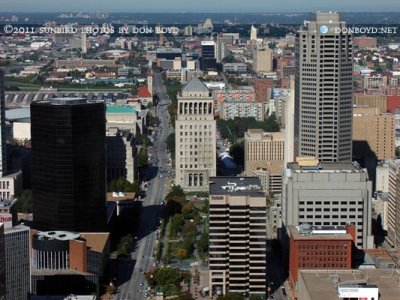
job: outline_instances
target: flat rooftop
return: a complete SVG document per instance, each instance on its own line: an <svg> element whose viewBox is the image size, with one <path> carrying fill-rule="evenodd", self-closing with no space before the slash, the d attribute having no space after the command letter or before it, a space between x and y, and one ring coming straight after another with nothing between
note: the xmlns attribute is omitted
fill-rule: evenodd
<svg viewBox="0 0 400 300"><path fill-rule="evenodd" d="M320 162L316 167L310 166L302 167L296 162L292 162L287 164L287 166L291 171L296 172L311 172L309 171L318 172L326 172L328 171L335 172L339 171L357 173L364 172L364 171L360 166L358 163L344 162Z"/></svg>
<svg viewBox="0 0 400 300"><path fill-rule="evenodd" d="M259 177L210 177L210 195L222 195L243 196L262 197L266 197L262 189L261 183Z"/></svg>
<svg viewBox="0 0 400 300"><path fill-rule="evenodd" d="M400 271L396 269L387 270L379 269L376 270L372 269L368 270L299 270L299 282L303 279L311 300L337 300L339 299L335 281L341 283L343 287L351 284L358 285L377 286L380 294L379 300L398 300L400 292ZM299 283L299 297L302 293L302 285Z"/></svg>
<svg viewBox="0 0 400 300"><path fill-rule="evenodd" d="M346 228L343 226L310 226L310 230L302 232L300 226L293 226L288 226L289 234L293 239L298 240L307 240L314 239L318 240L323 239L333 240L331 239L346 240L353 240L352 236L346 232Z"/></svg>
<svg viewBox="0 0 400 300"><path fill-rule="evenodd" d="M82 233L81 232L80 237L86 240L87 247L96 252L103 253L105 250L105 248L109 239L110 234L106 232L99 232L97 233Z"/></svg>
<svg viewBox="0 0 400 300"><path fill-rule="evenodd" d="M245 133L245 139L258 140L284 140L284 136L283 132L265 132L261 129L250 129L246 132Z"/></svg>

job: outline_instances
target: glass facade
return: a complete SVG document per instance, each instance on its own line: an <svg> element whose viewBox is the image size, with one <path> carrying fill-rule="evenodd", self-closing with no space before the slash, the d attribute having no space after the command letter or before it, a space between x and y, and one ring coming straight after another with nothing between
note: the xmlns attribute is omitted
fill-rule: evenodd
<svg viewBox="0 0 400 300"><path fill-rule="evenodd" d="M83 232L88 231L96 231L104 229L106 216L105 209L106 182L105 153L105 103L90 103L83 101L61 101L57 104L53 98L50 102L36 102L31 104L32 165L32 185L34 222L38 229L49 230L62 230Z"/></svg>

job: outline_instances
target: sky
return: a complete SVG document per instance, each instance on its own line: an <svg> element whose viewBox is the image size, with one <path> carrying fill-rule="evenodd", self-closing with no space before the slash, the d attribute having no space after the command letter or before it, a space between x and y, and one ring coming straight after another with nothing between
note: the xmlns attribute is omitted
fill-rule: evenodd
<svg viewBox="0 0 400 300"><path fill-rule="evenodd" d="M73 12L77 11L92 12L98 11L109 12L209 12L244 12L272 13L277 12L308 12L320 10L323 11L340 11L371 12L375 11L382 12L400 12L400 0L150 0L146 1L130 0L20 0L0 0L0 12Z"/></svg>

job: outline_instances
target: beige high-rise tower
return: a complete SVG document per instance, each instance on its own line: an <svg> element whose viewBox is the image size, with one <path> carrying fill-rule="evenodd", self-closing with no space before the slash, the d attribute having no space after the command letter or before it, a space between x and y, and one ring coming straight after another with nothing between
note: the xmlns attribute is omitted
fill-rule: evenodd
<svg viewBox="0 0 400 300"><path fill-rule="evenodd" d="M257 28L252 25L251 27L250 34L250 41L256 41L257 39Z"/></svg>
<svg viewBox="0 0 400 300"><path fill-rule="evenodd" d="M346 27L346 23L341 21L338 13L319 13L311 14L311 20L304 22L296 37L296 71L295 94L295 156L313 156L324 162L339 162L352 160L352 54L352 37L350 33L341 33L340 29Z"/></svg>
<svg viewBox="0 0 400 300"><path fill-rule="evenodd" d="M213 103L213 99L209 90L197 77L193 77L182 90L181 94L178 98L178 109L175 127L176 136L175 137L176 155L175 159L176 169L176 184L180 185L185 191L208 191L209 177L216 176L216 122L214 118Z"/></svg>

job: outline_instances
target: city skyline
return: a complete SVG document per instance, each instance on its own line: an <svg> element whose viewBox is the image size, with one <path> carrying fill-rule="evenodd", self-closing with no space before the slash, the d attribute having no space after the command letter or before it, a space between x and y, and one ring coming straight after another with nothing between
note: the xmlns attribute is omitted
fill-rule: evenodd
<svg viewBox="0 0 400 300"><path fill-rule="evenodd" d="M167 2L161 1L153 1L151 4L146 2L142 3L133 3L127 0L117 0L113 2L113 6L110 10L109 1L103 0L97 1L95 5L75 0L68 1L68 4L47 0L36 0L34 7L29 6L28 0L3 0L2 7L3 12L49 12L78 11L82 10L92 12L103 10L107 12L156 12L160 13L183 12L196 12L247 13L255 12L270 13L296 13L319 10L334 11L354 11L375 12L396 11L396 6L399 12L400 8L397 0L384 0L379 2L379 9L376 8L376 1L369 0L363 1L362 7L357 3L350 3L344 0L338 0L334 3L322 3L316 0L310 0L299 2L288 0L279 1L279 3L262 3L258 0L243 1L235 0L231 1L227 0L222 0L217 3L210 0L206 0L199 3L190 3L180 0L171 0Z"/></svg>

